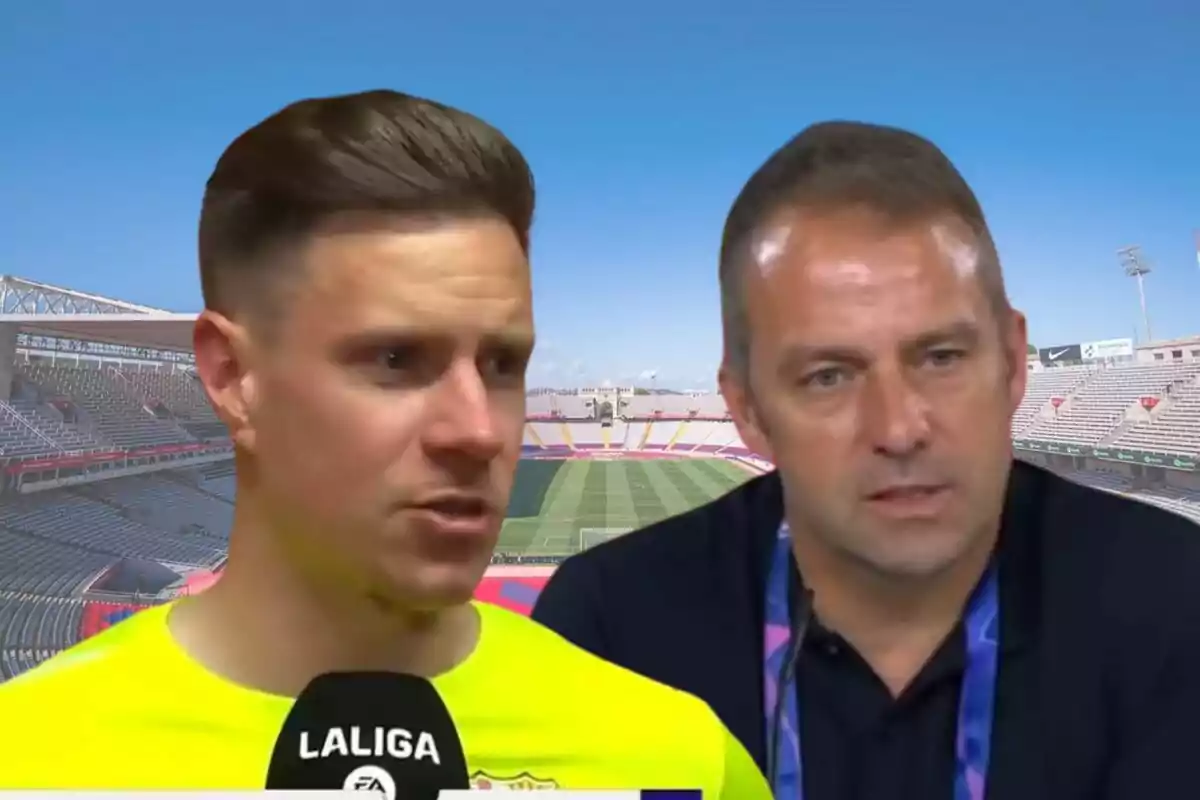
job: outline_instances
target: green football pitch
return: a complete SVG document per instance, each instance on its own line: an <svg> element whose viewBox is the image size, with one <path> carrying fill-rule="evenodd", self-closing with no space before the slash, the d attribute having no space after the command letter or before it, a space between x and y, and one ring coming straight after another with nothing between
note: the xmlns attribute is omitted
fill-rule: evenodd
<svg viewBox="0 0 1200 800"><path fill-rule="evenodd" d="M605 539L688 510L718 497L751 477L748 471L722 459L684 459L664 460L524 460L520 463L510 503L497 551L509 555L568 555Z"/></svg>

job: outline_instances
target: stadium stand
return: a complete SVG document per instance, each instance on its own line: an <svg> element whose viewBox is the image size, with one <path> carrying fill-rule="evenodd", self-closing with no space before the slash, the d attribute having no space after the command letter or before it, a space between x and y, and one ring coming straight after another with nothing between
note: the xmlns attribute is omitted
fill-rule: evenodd
<svg viewBox="0 0 1200 800"><path fill-rule="evenodd" d="M232 448L201 393L188 361L192 318L16 279L0 277L0 681L147 606L196 590L214 579L225 559L234 493ZM528 400L522 464L543 467L541 493L520 500L548 504L551 524L510 512L510 521L536 548L502 548L479 597L527 612L548 570L570 551L629 529L610 527L614 516L634 521L702 501L737 481L726 467L770 468L747 450L718 395L653 392L631 388L532 392ZM1162 361L1152 352L1126 363L1076 365L1031 371L1027 393L1012 423L1018 456L1105 490L1129 495L1200 521L1200 358ZM577 507L544 494L555 480L596 519L569 519ZM619 462L614 470L562 470L561 464ZM547 525L566 525L560 543L550 542ZM678 469L651 469L651 464L683 464Z"/></svg>
<svg viewBox="0 0 1200 800"><path fill-rule="evenodd" d="M1079 368L1063 368L1030 374L1024 399L1014 417L1012 428L1014 437L1019 437L1037 420L1043 411L1052 412L1089 377L1090 371Z"/></svg>
<svg viewBox="0 0 1200 800"><path fill-rule="evenodd" d="M49 446L51 450L80 451L94 451L104 449L105 443L89 433L65 423L62 411L48 406L43 406L37 401L14 397L0 404L0 453L15 456L44 454Z"/></svg>
<svg viewBox="0 0 1200 800"><path fill-rule="evenodd" d="M76 416L76 425L89 427L98 437L117 446L150 446L173 443L187 439L187 434L169 418L160 418L158 408L150 406L150 401L137 397L135 387L125 383L122 372L112 367L101 367L49 364L42 362L34 362L18 367L17 376L30 386L40 399L53 395Z"/></svg>
<svg viewBox="0 0 1200 800"><path fill-rule="evenodd" d="M1194 381L1200 374L1200 363L1174 365L1134 365L1116 369L1094 370L1084 374L1083 380L1059 395L1064 402L1047 410L1039 409L1032 424L1020 433L1021 437L1039 440L1088 444L1108 443L1114 440L1124 426L1143 420L1149 422L1148 416L1167 396L1194 386ZM1042 381L1038 372L1035 383Z"/></svg>
<svg viewBox="0 0 1200 800"><path fill-rule="evenodd" d="M78 640L83 616L83 602L75 598L44 598L25 595L0 594L0 660L0 680L15 676Z"/></svg>
<svg viewBox="0 0 1200 800"><path fill-rule="evenodd" d="M1114 446L1181 455L1194 455L1200 452L1200 384L1192 384L1172 384L1153 408L1148 410L1150 418L1144 421L1132 423L1129 428L1114 438Z"/></svg>

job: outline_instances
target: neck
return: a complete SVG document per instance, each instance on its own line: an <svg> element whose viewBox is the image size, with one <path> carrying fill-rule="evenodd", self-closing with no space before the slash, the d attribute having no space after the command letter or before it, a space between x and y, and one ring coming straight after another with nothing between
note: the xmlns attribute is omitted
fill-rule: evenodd
<svg viewBox="0 0 1200 800"><path fill-rule="evenodd" d="M957 561L938 573L918 577L888 575L822 543L793 524L793 552L807 588L813 592L815 612L824 626L840 634L867 662L896 696L908 686L958 623L971 593L986 569L999 532L980 537Z"/></svg>
<svg viewBox="0 0 1200 800"><path fill-rule="evenodd" d="M239 496L231 536L228 564L219 581L205 593L181 602L172 613L169 626L178 643L197 661L224 678L273 695L295 696L314 676L331 671L376 670L403 672L430 677L447 671L468 658L479 638L478 613L468 604L432 611L412 611L385 605L352 583L318 578L319 570L306 570L281 546L279 533L253 503Z"/></svg>

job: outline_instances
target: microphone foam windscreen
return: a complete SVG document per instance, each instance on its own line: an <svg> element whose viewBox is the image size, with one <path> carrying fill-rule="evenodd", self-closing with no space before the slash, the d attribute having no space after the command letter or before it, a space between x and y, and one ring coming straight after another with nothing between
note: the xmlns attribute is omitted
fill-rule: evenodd
<svg viewBox="0 0 1200 800"><path fill-rule="evenodd" d="M436 800L441 789L469 789L466 760L457 730L442 698L429 680L397 673L375 672L345 672L319 675L300 693L286 719L274 747L265 786L269 790L353 789L380 792L389 800Z"/></svg>

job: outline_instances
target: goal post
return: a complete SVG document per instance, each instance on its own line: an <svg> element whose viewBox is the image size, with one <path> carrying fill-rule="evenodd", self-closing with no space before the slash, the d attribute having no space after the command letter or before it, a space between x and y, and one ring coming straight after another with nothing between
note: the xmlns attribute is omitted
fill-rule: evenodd
<svg viewBox="0 0 1200 800"><path fill-rule="evenodd" d="M578 546L580 552L609 540L632 531L633 527L579 527Z"/></svg>

